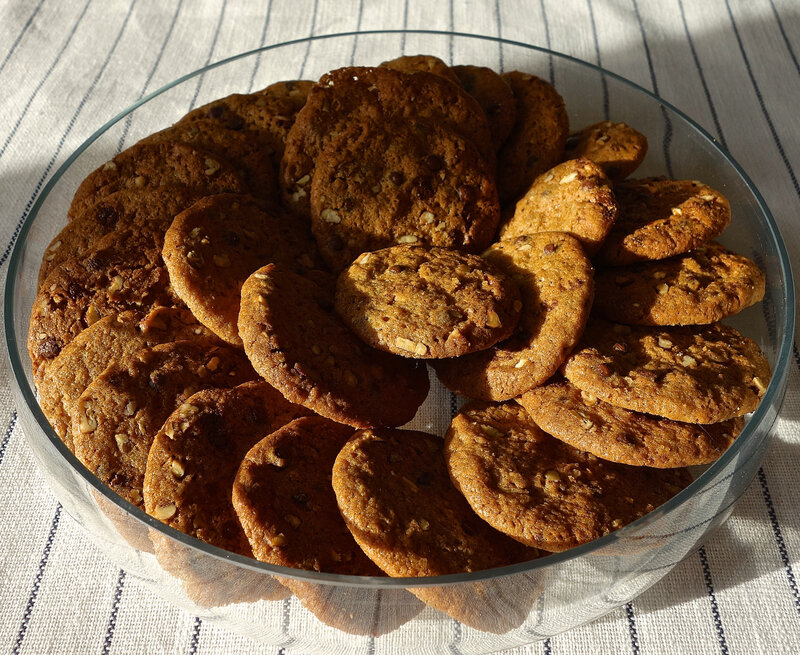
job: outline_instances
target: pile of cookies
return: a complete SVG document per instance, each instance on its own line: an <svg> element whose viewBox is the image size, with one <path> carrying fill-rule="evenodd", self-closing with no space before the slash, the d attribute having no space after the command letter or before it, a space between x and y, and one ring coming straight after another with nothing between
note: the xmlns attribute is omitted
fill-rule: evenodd
<svg viewBox="0 0 800 655"><path fill-rule="evenodd" d="M647 153L647 139L628 124L604 122L571 133L563 101L550 83L521 71L500 74L479 66L447 66L435 57L418 56L331 71L317 81L280 82L256 93L228 96L204 106L120 153L86 177L73 198L66 225L45 252L27 342L43 411L76 457L113 491L166 524L222 548L278 565L351 575L430 576L492 568L571 548L607 534L653 510L691 482L688 466L711 463L732 443L769 384L770 367L755 342L719 322L762 299L765 276L752 261L714 242L730 221L730 206L721 193L698 181L629 177ZM403 429L429 395L429 365L444 386L467 400L444 437ZM447 610L434 594L420 590L420 599ZM303 584L286 582L303 599Z"/></svg>

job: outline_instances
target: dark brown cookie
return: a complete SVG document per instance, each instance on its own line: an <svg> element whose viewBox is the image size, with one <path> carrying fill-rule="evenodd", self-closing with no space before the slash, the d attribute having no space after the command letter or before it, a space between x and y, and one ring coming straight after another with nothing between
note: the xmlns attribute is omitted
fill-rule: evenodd
<svg viewBox="0 0 800 655"><path fill-rule="evenodd" d="M563 100L552 85L538 77L517 71L513 71L501 75L513 91L516 103L516 118L511 133L498 153L497 164L497 181L501 202L513 202L528 188L535 178L553 167L563 159L564 148L569 131L569 122Z"/></svg>
<svg viewBox="0 0 800 655"><path fill-rule="evenodd" d="M174 290L199 320L221 338L234 345L241 346L237 325L242 284L253 271L271 262L279 262L300 273L324 267L307 227L288 216L286 211L274 205L268 205L251 197L238 194L217 194L202 199L178 215L166 233L162 254Z"/></svg>
<svg viewBox="0 0 800 655"><path fill-rule="evenodd" d="M510 278L481 257L439 248L428 249L420 246L397 246L373 252L364 253L338 277L335 299L336 310L350 328L368 345L403 356L426 359L458 356L487 348L510 335L516 326L522 306L518 289Z"/></svg>
<svg viewBox="0 0 800 655"><path fill-rule="evenodd" d="M565 161L536 178L523 197L517 202L513 216L501 229L500 236L504 241L521 235L547 231L562 231L571 234L581 242L588 255L592 256L600 246L613 225L617 215L617 205L609 180L598 165L584 158Z"/></svg>
<svg viewBox="0 0 800 655"><path fill-rule="evenodd" d="M518 401L537 425L551 435L580 450L589 452L605 460L636 466L663 468L702 465L715 461L733 442L744 426L744 419L739 417L718 423L703 425L674 421L617 407L579 390L564 379L559 378L526 392Z"/></svg>
<svg viewBox="0 0 800 655"><path fill-rule="evenodd" d="M765 291L765 275L752 260L730 251L715 242L709 242L690 252L666 259L601 270L596 272L596 294L593 311L606 319L622 323L641 325L693 325L713 323L735 314L762 299Z"/></svg>
<svg viewBox="0 0 800 655"><path fill-rule="evenodd" d="M557 370L579 339L589 314L593 293L593 269L577 239L562 232L543 232L496 243L484 253L484 257L512 278L520 288L523 305L521 317L517 329L511 337L487 350L456 358L431 362L438 377L447 388L463 396L488 400L505 400L515 397L546 380Z"/></svg>
<svg viewBox="0 0 800 655"><path fill-rule="evenodd" d="M419 54L420 55L404 55L381 63L380 66L389 68L411 74L419 72L425 72L438 75L459 86L459 80L452 69L442 60L436 56Z"/></svg>
<svg viewBox="0 0 800 655"><path fill-rule="evenodd" d="M445 439L445 455L450 476L476 513L495 528L532 547L558 552L592 541L637 519L664 503L693 480L686 469L648 469L607 462L572 447L543 432L517 403L495 404L475 402L465 405L453 421Z"/></svg>
<svg viewBox="0 0 800 655"><path fill-rule="evenodd" d="M613 188L618 206L618 217L597 255L597 261L608 266L619 266L644 261L661 259L690 251L720 235L730 222L730 205L725 197L701 182L685 180L672 180L661 177L622 181Z"/></svg>
<svg viewBox="0 0 800 655"><path fill-rule="evenodd" d="M622 122L603 121L586 127L569 135L565 149L566 158L584 157L593 161L602 167L609 179L619 181L631 174L639 165L644 158L648 148L647 138L636 130Z"/></svg>
<svg viewBox="0 0 800 655"><path fill-rule="evenodd" d="M142 489L149 450L155 436L171 413L189 397L201 389L234 386L256 378L255 373L242 352L226 346L213 346L197 341L179 341L137 351L134 355L114 363L92 382L73 405L71 428L76 456L93 473L119 495L135 505L143 506ZM194 412L191 406L183 405L187 418Z"/></svg>
<svg viewBox="0 0 800 655"><path fill-rule="evenodd" d="M516 117L516 103L514 95L509 85L498 73L487 67L468 65L458 65L451 68L463 89L476 99L486 115L494 144L495 150L499 150L512 131Z"/></svg>
<svg viewBox="0 0 800 655"><path fill-rule="evenodd" d="M746 414L756 409L770 379L769 363L755 342L723 324L674 328L632 327L593 319L588 324L581 342L563 366L564 375L579 389L619 407L691 423L715 423Z"/></svg>
<svg viewBox="0 0 800 655"><path fill-rule="evenodd" d="M217 156L184 143L174 142L149 143L134 145L118 154L87 176L77 189L67 214L69 220L74 219L88 207L107 195L123 189L145 189L176 186L197 189L205 195L222 192L248 192L247 184L230 163Z"/></svg>
<svg viewBox="0 0 800 655"><path fill-rule="evenodd" d="M311 227L322 255L334 271L338 272L350 265L360 253L399 244L421 244L477 252L489 245L494 237L500 217L496 188L491 170L472 142L446 127L425 122L384 124L378 129L352 128L329 140L329 145L316 157L313 181L310 186Z"/></svg>
<svg viewBox="0 0 800 655"><path fill-rule="evenodd" d="M370 68L350 67L328 72L311 91L306 104L298 114L286 140L286 146L279 173L279 181L286 204L301 215L310 215L310 186L314 173L315 159L333 137L349 127L374 127L382 124L413 120L430 122L452 130L475 143L480 153L490 162L494 156L490 132L486 118L477 101L459 87L437 75L421 72L410 75L385 67Z"/></svg>
<svg viewBox="0 0 800 655"><path fill-rule="evenodd" d="M333 420L357 427L377 425L400 425L411 420L427 395L429 383L425 366L416 362L371 349L356 337L333 311L333 293L329 288L293 273L280 265L270 264L254 273L244 284L238 325L245 351L258 372L289 399Z"/></svg>
<svg viewBox="0 0 800 655"><path fill-rule="evenodd" d="M95 377L101 374L113 361L130 356L140 349L180 340L203 340L209 344L220 345L219 340L206 328L198 323L194 316L186 309L160 307L147 314L136 311L128 311L102 318L78 334L60 353L47 368L47 375L37 382L41 408L56 432L72 451L72 434L70 430L71 414L73 404Z"/></svg>

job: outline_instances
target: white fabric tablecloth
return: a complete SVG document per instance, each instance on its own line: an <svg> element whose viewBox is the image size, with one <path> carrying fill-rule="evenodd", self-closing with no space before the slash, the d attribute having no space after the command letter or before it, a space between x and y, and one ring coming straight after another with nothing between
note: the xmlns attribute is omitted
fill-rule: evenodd
<svg viewBox="0 0 800 655"><path fill-rule="evenodd" d="M544 46L602 65L661 95L717 136L759 187L781 228L793 261L799 262L800 154L800 4L795 0L500 0L495 1L245 0L0 0L0 275L5 278L8 259L18 231L47 180L71 152L102 123L149 91L203 65L259 46L317 34L385 28L423 28L487 34ZM796 471L800 465L800 357L795 349L787 397L764 465L728 523L701 549L632 603L587 626L513 652L518 653L750 654L800 652L800 491ZM280 649L258 645L166 604L123 573L95 550L50 492L37 471L18 424L5 357L0 357L0 651L10 653L182 653L196 655L243 652L276 653Z"/></svg>

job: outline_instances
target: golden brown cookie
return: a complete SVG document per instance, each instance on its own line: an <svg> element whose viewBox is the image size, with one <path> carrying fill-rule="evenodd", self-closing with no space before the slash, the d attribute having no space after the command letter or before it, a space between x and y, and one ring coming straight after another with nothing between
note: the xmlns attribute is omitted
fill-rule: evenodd
<svg viewBox="0 0 800 655"><path fill-rule="evenodd" d="M426 359L458 356L487 348L510 335L518 322L522 304L516 284L502 272L481 257L439 248L428 249L420 246L397 246L373 252L364 253L338 277L334 308L346 323L367 345L402 356Z"/></svg>
<svg viewBox="0 0 800 655"><path fill-rule="evenodd" d="M565 363L563 369L564 375L579 389L619 407L691 423L715 423L748 413L756 409L770 379L770 365L756 343L730 327L719 323L703 326L658 328L650 327L634 327L593 319L588 324L581 342Z"/></svg>
<svg viewBox="0 0 800 655"><path fill-rule="evenodd" d="M518 327L511 337L487 350L456 358L431 362L438 377L447 388L465 397L489 400L508 400L547 380L557 370L579 339L589 314L593 293L593 274L592 267L577 239L565 233L543 232L496 243L484 253L484 257L512 278L520 288L523 306Z"/></svg>
<svg viewBox="0 0 800 655"><path fill-rule="evenodd" d="M617 407L579 390L560 377L527 392L517 399L535 423L549 434L580 450L592 453L601 459L636 466L667 468L708 464L716 460L733 442L744 426L744 419L740 417L707 425L679 422Z"/></svg>
<svg viewBox="0 0 800 655"><path fill-rule="evenodd" d="M377 425L401 425L411 420L427 395L429 383L424 364L371 349L358 339L333 311L333 294L330 288L298 275L278 264L270 264L251 275L242 287L242 299L238 325L245 351L257 371L287 398L333 420L357 427Z"/></svg>
<svg viewBox="0 0 800 655"><path fill-rule="evenodd" d="M592 160L603 168L608 178L614 181L620 181L635 171L647 153L648 145L647 138L636 130L622 122L603 121L591 125L570 134L566 142L565 157L570 159L582 157Z"/></svg>
<svg viewBox="0 0 800 655"><path fill-rule="evenodd" d="M503 79L508 83L515 97L516 118L511 133L498 153L497 166L497 180L500 197L503 203L515 201L529 187L536 177L550 169L563 159L564 148L569 131L569 122L563 100L552 85L538 77L517 71L502 74Z"/></svg>
<svg viewBox="0 0 800 655"><path fill-rule="evenodd" d="M498 73L487 67L468 65L453 66L451 70L455 73L462 88L476 99L486 115L494 144L495 150L499 149L511 133L516 117L516 103L514 95L509 85Z"/></svg>
<svg viewBox="0 0 800 655"><path fill-rule="evenodd" d="M730 222L730 205L724 196L701 182L686 180L673 180L661 177L622 181L613 187L618 206L617 219L597 255L597 261L608 266L619 266L644 261L661 259L690 251L720 235Z"/></svg>
<svg viewBox="0 0 800 655"><path fill-rule="evenodd" d="M248 192L247 184L231 164L219 157L201 149L179 142L150 143L136 144L121 152L89 174L79 186L74 196L67 214L68 220L73 220L88 207L107 195L123 189L139 189L177 186L197 189L205 195L222 192Z"/></svg>
<svg viewBox="0 0 800 655"><path fill-rule="evenodd" d="M71 427L76 457L95 475L121 497L138 506L143 506L142 489L149 450L155 436L171 413L189 397L200 389L233 386L257 378L243 352L226 346L213 346L197 341L178 341L140 350L130 357L118 360L92 381L73 406ZM184 406L187 417L193 412L192 407Z"/></svg>
<svg viewBox="0 0 800 655"><path fill-rule="evenodd" d="M113 361L130 356L140 349L179 340L203 340L211 344L220 345L219 341L210 330L199 324L193 315L186 309L160 307L147 314L133 310L107 316L97 321L77 335L60 353L47 368L47 375L38 381L37 388L40 394L40 406L56 432L72 451L73 446L70 428L72 405L94 378L101 374Z"/></svg>
<svg viewBox="0 0 800 655"><path fill-rule="evenodd" d="M664 503L692 481L687 469L647 469L608 462L574 448L543 432L517 403L500 404L473 402L466 405L454 419L446 436L444 451L450 476L476 513L495 528L530 546L553 552L560 552L596 539L637 519Z"/></svg>
<svg viewBox="0 0 800 655"><path fill-rule="evenodd" d="M617 205L609 180L598 165L584 157L563 162L536 178L523 197L518 201L512 218L501 227L500 238L506 240L525 234L549 231L562 231L574 235L582 244L587 254L591 257L600 246L614 223L617 215Z"/></svg>
<svg viewBox="0 0 800 655"><path fill-rule="evenodd" d="M596 290L593 312L607 319L622 323L640 325L695 325L713 323L735 314L762 299L765 291L765 276L755 263L744 256L731 252L715 242L709 242L688 253L661 260L599 270L595 274Z"/></svg>
<svg viewBox="0 0 800 655"><path fill-rule="evenodd" d="M173 289L200 321L221 338L234 345L241 346L237 325L242 284L252 272L270 262L280 262L299 273L324 267L307 227L287 215L287 211L274 205L268 205L250 196L238 194L217 194L202 199L178 215L166 233L162 254Z"/></svg>
<svg viewBox="0 0 800 655"><path fill-rule="evenodd" d="M459 86L459 80L452 69L441 59L432 55L427 55L419 54L417 55L404 55L381 63L380 66L389 68L411 74L419 72L425 72L438 75Z"/></svg>
<svg viewBox="0 0 800 655"><path fill-rule="evenodd" d="M500 217L496 188L491 170L472 142L446 127L426 122L385 124L376 129L357 127L342 131L317 157L310 192L311 227L321 253L333 271L339 272L351 264L360 253L399 244L421 244L477 252L489 245L494 237Z"/></svg>

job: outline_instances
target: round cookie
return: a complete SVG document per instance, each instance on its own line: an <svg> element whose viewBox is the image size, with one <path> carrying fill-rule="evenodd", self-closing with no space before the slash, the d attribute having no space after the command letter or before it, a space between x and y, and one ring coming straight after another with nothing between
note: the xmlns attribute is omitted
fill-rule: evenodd
<svg viewBox="0 0 800 655"><path fill-rule="evenodd" d="M547 231L562 231L571 234L581 241L587 254L591 257L600 246L614 223L617 215L617 206L609 180L598 165L585 158L579 158L566 161L537 177L525 194L517 203L512 218L501 227L500 238L504 241L521 235Z"/></svg>
<svg viewBox="0 0 800 655"><path fill-rule="evenodd" d="M703 424L719 422L754 411L763 395L770 378L769 364L756 343L730 327L719 323L703 326L661 328L629 326L593 319L588 323L581 342L564 364L563 371L572 384L583 391L620 407L680 421Z"/></svg>
<svg viewBox="0 0 800 655"><path fill-rule="evenodd" d="M452 69L443 61L436 56L419 54L420 55L404 55L381 63L380 67L386 67L403 72L411 74L419 72L425 72L438 75L459 86L459 80Z"/></svg>
<svg viewBox="0 0 800 655"><path fill-rule="evenodd" d="M202 199L178 215L165 234L162 255L174 290L199 320L221 338L234 345L241 346L237 325L242 284L253 271L270 262L280 262L298 273L324 268L308 229L290 217L285 210L239 194L216 194Z"/></svg>
<svg viewBox="0 0 800 655"><path fill-rule="evenodd" d="M234 386L253 379L257 376L242 352L226 346L213 346L199 341L178 341L140 350L130 357L118 360L92 381L73 406L71 427L76 457L99 479L121 497L138 506L143 506L142 489L149 450L155 436L173 411L198 390L205 388ZM193 413L192 407L183 405L187 417Z"/></svg>
<svg viewBox="0 0 800 655"><path fill-rule="evenodd" d="M498 154L497 163L497 181L501 202L513 202L528 188L535 178L553 167L562 160L564 148L569 131L569 123L563 99L551 84L535 76L513 70L502 75L515 97L515 122L511 132Z"/></svg>
<svg viewBox="0 0 800 655"><path fill-rule="evenodd" d="M611 321L639 325L695 325L712 323L733 315L762 299L765 291L765 275L752 260L726 249L716 242L709 242L690 252L666 259L597 271L595 276L596 292L593 308L595 313Z"/></svg>
<svg viewBox="0 0 800 655"><path fill-rule="evenodd" d="M497 529L530 546L553 552L560 552L601 537L645 515L668 500L693 481L687 469L648 469L607 462L564 443L545 433L527 415L522 407L515 403L498 404L473 402L464 406L454 419L446 436L444 450L450 476L476 513Z"/></svg>
<svg viewBox="0 0 800 655"><path fill-rule="evenodd" d="M669 468L709 464L724 453L744 427L744 419L739 417L707 425L680 422L628 410L612 405L580 391L566 380L557 379L526 392L518 400L535 423L549 434L579 450L589 452L602 459L635 466L646 466L656 468Z"/></svg>
<svg viewBox="0 0 800 655"><path fill-rule="evenodd" d="M491 170L472 142L448 128L426 122L384 124L381 129L352 128L335 137L316 159L314 176L310 188L311 227L321 252L329 266L337 272L349 266L360 253L399 244L421 244L477 252L489 245L493 239L500 219L496 187Z"/></svg>
<svg viewBox="0 0 800 655"><path fill-rule="evenodd" d="M396 246L377 251L364 253L338 277L335 299L335 308L346 324L366 343L375 348L403 356L426 359L458 356L487 348L510 335L517 324L522 304L516 285L504 274L479 256L438 248L429 249L419 246Z"/></svg>
<svg viewBox="0 0 800 655"><path fill-rule="evenodd" d="M487 67L468 65L458 65L450 68L455 74L462 88L475 98L483 110L487 118L495 150L499 150L512 131L516 116L516 103L514 95L509 85L498 73Z"/></svg>
<svg viewBox="0 0 800 655"><path fill-rule="evenodd" d="M720 235L730 222L730 205L723 195L700 182L685 180L673 180L661 177L621 181L615 186L614 191L618 206L617 219L597 255L597 262L610 266L619 266L644 261L661 259L690 251Z"/></svg>
<svg viewBox="0 0 800 655"><path fill-rule="evenodd" d="M581 157L589 159L602 167L609 179L613 181L620 181L636 170L646 154L648 147L647 138L636 130L622 122L603 121L586 127L569 135L565 148L565 157L571 159Z"/></svg>
<svg viewBox="0 0 800 655"><path fill-rule="evenodd" d="M150 229L129 228L112 232L103 237L89 250L80 257L66 260L49 274L42 283L33 304L28 339L28 348L33 366L34 378L39 381L46 367L75 336L104 316L128 310L148 311L160 306L178 306L182 304L170 287L168 275L161 258L162 235Z"/></svg>
<svg viewBox="0 0 800 655"><path fill-rule="evenodd" d="M238 325L244 348L255 369L290 401L301 404L330 419L356 427L379 425L400 425L411 420L427 395L429 382L425 365L368 348L356 337L333 311L333 293L327 286L300 276L277 264L270 264L251 275L242 286L242 299Z"/></svg>
<svg viewBox="0 0 800 655"><path fill-rule="evenodd" d="M419 72L411 75L385 67L349 67L332 71L324 75L310 92L306 103L289 132L279 174L279 182L286 205L301 215L310 215L310 186L314 173L315 161L330 140L336 135L349 128L367 128L395 122L424 121L448 128L474 143L485 159L492 161L494 154L487 120L477 101L459 87L433 73Z"/></svg>
<svg viewBox="0 0 800 655"><path fill-rule="evenodd" d="M129 188L138 189L179 186L200 190L205 195L222 192L244 192L248 190L245 181L227 161L206 151L179 142L138 143L121 152L89 174L78 187L67 213L68 220L72 220L101 198L120 190Z"/></svg>
<svg viewBox="0 0 800 655"><path fill-rule="evenodd" d="M305 408L292 404L262 379L227 389L215 388L203 390L191 396L168 417L154 438L147 459L143 487L144 506L147 513L174 528L216 546L247 556L253 556L253 551L238 519L231 498L237 471L248 451L266 435L299 417L310 414Z"/></svg>
<svg viewBox="0 0 800 655"><path fill-rule="evenodd" d="M577 239L563 232L543 232L496 243L483 254L484 258L511 277L521 290L523 306L519 324L511 337L487 350L452 359L438 360L432 363L438 377L447 388L465 397L489 400L508 400L545 381L558 369L579 339L589 314L593 293L593 269Z"/></svg>
<svg viewBox="0 0 800 655"><path fill-rule="evenodd" d="M204 192L189 188L172 186L152 189L124 189L103 197L66 224L45 251L39 273L40 285L49 273L66 260L79 257L93 246L101 238L112 231L132 227L166 231L175 216L202 196Z"/></svg>
<svg viewBox="0 0 800 655"><path fill-rule="evenodd" d="M113 361L130 356L140 349L180 340L201 340L218 345L219 341L208 329L199 324L191 312L185 309L160 307L147 314L131 310L102 318L78 334L47 367L47 375L38 381L41 408L57 434L72 451L73 447L70 416L73 404L95 377L101 374Z"/></svg>

